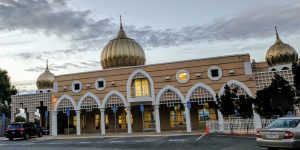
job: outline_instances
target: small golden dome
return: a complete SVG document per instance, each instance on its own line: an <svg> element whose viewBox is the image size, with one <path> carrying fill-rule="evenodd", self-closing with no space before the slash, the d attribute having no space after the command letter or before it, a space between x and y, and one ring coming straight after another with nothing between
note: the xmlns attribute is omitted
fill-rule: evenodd
<svg viewBox="0 0 300 150"><path fill-rule="evenodd" d="M120 18L120 29L116 38L110 41L103 49L101 53L101 64L103 69L116 67L127 66L133 66L144 65L146 60L144 51L142 47L133 39L128 38L125 33L122 26L121 17Z"/></svg>
<svg viewBox="0 0 300 150"><path fill-rule="evenodd" d="M275 27L277 39L274 45L272 45L269 49L266 54L266 60L269 66L272 67L272 66L285 65L289 64L296 63L298 59L298 54L296 50L288 44L283 43L279 37L277 30L277 28Z"/></svg>
<svg viewBox="0 0 300 150"><path fill-rule="evenodd" d="M53 83L55 79L55 75L49 71L48 66L48 62L47 60L47 65L45 71L41 74L39 76L36 82L36 84L39 90L40 89L52 89L53 87Z"/></svg>

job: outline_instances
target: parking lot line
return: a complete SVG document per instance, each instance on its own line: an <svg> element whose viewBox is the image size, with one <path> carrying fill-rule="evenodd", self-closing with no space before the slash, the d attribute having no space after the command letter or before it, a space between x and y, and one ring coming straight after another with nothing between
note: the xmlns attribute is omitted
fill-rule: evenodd
<svg viewBox="0 0 300 150"><path fill-rule="evenodd" d="M114 138L103 141L105 142L112 141L118 139L123 138L121 137L116 137L118 138Z"/></svg>
<svg viewBox="0 0 300 150"><path fill-rule="evenodd" d="M180 142L186 140L184 139L172 139L167 141L171 142Z"/></svg>
<svg viewBox="0 0 300 150"><path fill-rule="evenodd" d="M201 139L205 136L205 134L196 139L196 141L197 141Z"/></svg>
<svg viewBox="0 0 300 150"><path fill-rule="evenodd" d="M91 142L77 142L80 144L89 144L93 142Z"/></svg>
<svg viewBox="0 0 300 150"><path fill-rule="evenodd" d="M109 143L124 143L126 141L109 141Z"/></svg>
<svg viewBox="0 0 300 150"><path fill-rule="evenodd" d="M136 140L138 141L133 141L138 143L141 142L152 142L156 140Z"/></svg>

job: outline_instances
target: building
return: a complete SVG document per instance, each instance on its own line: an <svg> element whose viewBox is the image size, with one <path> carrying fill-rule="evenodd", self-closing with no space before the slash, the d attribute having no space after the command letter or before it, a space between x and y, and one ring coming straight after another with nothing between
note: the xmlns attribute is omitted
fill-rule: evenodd
<svg viewBox="0 0 300 150"><path fill-rule="evenodd" d="M41 74L37 81L38 90L37 94L29 95L19 95L13 96L12 111L12 119L20 107L25 108L29 116L29 121L33 121L32 117L34 109L38 108L42 108L41 118L42 125L46 125L44 112L49 110L49 117L47 117L47 123L52 135L65 134L68 126L74 129L68 131L79 135L84 132L85 133L128 132L155 131L158 133L169 130L185 130L189 132L200 129L202 123L208 119L222 122L223 118L222 114L215 108L216 94L224 94L224 86L228 85L232 88L237 88L239 94L254 96L257 90L261 89L269 85L275 72L280 74L291 83L293 83L291 68L291 64L298 61L298 55L295 49L289 45L282 42L276 30L276 40L275 44L271 46L266 55L266 62L256 62L250 58L250 54L244 54L207 58L149 65L145 65L146 57L142 47L134 40L127 37L121 23L119 31L115 39L111 40L103 49L101 55L101 63L103 70L61 75L54 76L49 70L47 65L45 72ZM254 116L255 121L259 121L259 117L256 113Z"/></svg>

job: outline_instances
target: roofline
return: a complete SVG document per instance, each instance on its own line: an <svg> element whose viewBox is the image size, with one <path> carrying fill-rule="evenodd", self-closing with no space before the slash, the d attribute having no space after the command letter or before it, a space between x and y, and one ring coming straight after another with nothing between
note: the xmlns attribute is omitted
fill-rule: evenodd
<svg viewBox="0 0 300 150"><path fill-rule="evenodd" d="M120 67L110 68L99 70L90 71L84 72L73 73L65 74L61 74L54 77L66 76L78 74L92 73L97 72L107 71L114 70L125 69L132 68L136 68L152 66L161 65L169 64L173 64L183 62L188 62L197 61L213 59L220 58L224 58L236 56L250 56L250 54L249 53L246 53L242 54L235 54L229 55L219 56L204 58L192 59L188 60L184 60L168 62L152 64L143 65L135 66L128 66Z"/></svg>

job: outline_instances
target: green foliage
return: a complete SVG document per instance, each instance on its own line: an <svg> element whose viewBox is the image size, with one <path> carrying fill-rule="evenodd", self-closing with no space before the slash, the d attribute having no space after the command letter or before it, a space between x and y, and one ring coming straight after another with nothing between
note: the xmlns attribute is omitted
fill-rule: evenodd
<svg viewBox="0 0 300 150"><path fill-rule="evenodd" d="M237 112L239 113L241 117L246 118L252 117L253 113L252 107L253 99L254 98L247 96L249 95L237 95L238 90L237 88L233 89L229 89L231 88L227 85L225 85L224 90L225 88L224 94L219 97L218 95L217 97L218 109L220 109L221 113L225 116L229 117Z"/></svg>
<svg viewBox="0 0 300 150"><path fill-rule="evenodd" d="M294 77L293 75L294 82L294 86L296 90L296 94L299 98L300 96L300 65L295 63L296 64L293 64L292 70ZM294 103L299 103L300 101L299 101L300 99L296 99L298 100Z"/></svg>
<svg viewBox="0 0 300 150"><path fill-rule="evenodd" d="M35 124L40 125L40 119L36 118L35 117L34 122Z"/></svg>
<svg viewBox="0 0 300 150"><path fill-rule="evenodd" d="M266 118L271 118L273 114L274 115L277 115L282 116L286 115L288 111L293 111L294 97L294 90L284 78L277 74L275 74L274 78L270 86L261 90L257 91L256 96L257 94L255 101L255 109L257 113Z"/></svg>
<svg viewBox="0 0 300 150"><path fill-rule="evenodd" d="M255 98L250 97L247 95L240 95L236 102L237 104L237 108L238 106L237 110L240 114L241 117L245 118L249 118L253 116L253 111L252 106L254 99Z"/></svg>
<svg viewBox="0 0 300 150"><path fill-rule="evenodd" d="M17 93L17 91L15 87L11 85L10 80L10 79L6 70L4 70L0 69L0 103L5 106L8 107L10 106L11 100L11 96Z"/></svg>
<svg viewBox="0 0 300 150"><path fill-rule="evenodd" d="M19 115L15 117L15 122L26 122L26 118L25 118L22 116Z"/></svg>
<svg viewBox="0 0 300 150"><path fill-rule="evenodd" d="M230 117L231 115L235 114L234 97L233 93L231 91L229 86L227 85L225 85L224 90L225 88L224 94L219 97L218 95L217 97L218 107L221 112L224 116Z"/></svg>

